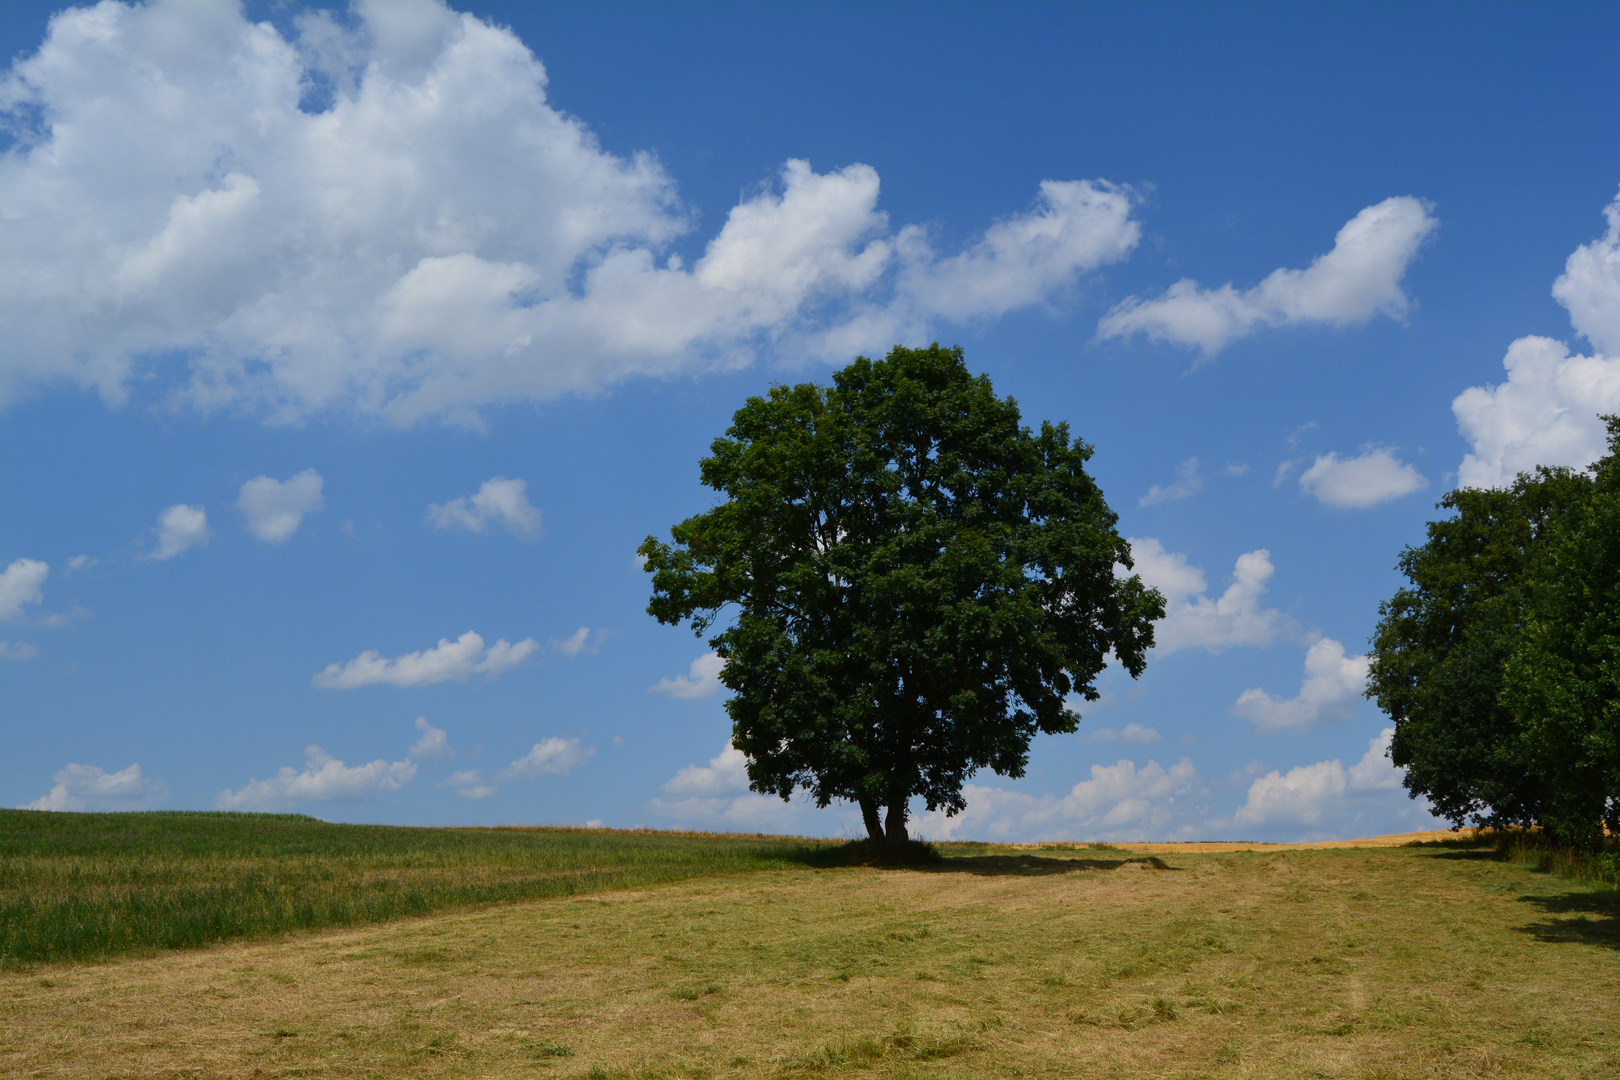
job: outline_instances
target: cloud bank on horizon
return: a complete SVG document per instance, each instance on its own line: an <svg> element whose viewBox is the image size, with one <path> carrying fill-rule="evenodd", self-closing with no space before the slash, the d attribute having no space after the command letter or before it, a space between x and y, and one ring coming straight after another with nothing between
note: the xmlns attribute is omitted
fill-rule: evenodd
<svg viewBox="0 0 1620 1080"><path fill-rule="evenodd" d="M138 762L111 774L96 766L70 763L53 775L54 785L47 794L21 807L25 809L75 812L96 811L105 812L149 809L167 800L170 792L164 782L144 776Z"/></svg>
<svg viewBox="0 0 1620 1080"><path fill-rule="evenodd" d="M608 154L586 126L548 103L545 67L511 31L434 3L358 2L353 30L320 11L299 15L293 41L226 4L101 5L58 13L39 52L14 64L0 88L0 103L19 139L0 160L0 327L0 402L54 383L73 383L120 404L137 380L155 378L173 408L245 410L282 421L342 410L408 424L434 416L477 427L482 405L595 390L625 379L745 365L764 347L779 355L838 356L925 336L938 322L989 318L1051 300L1083 274L1125 257L1140 240L1131 190L1103 181L1043 180L1031 208L992 223L962 251L940 254L921 225L894 229L878 206L879 174L861 163L819 174L804 160L788 160L773 184L740 202L689 268L669 246L693 227L668 174L653 156ZM310 86L330 86L330 101L313 108Z"/></svg>

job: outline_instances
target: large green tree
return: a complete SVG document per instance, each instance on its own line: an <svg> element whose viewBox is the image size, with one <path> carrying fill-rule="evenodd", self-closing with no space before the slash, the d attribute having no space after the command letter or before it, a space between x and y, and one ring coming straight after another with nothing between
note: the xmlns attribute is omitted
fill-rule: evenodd
<svg viewBox="0 0 1620 1080"><path fill-rule="evenodd" d="M734 746L746 756L752 789L786 798L802 787L821 805L843 799L859 804L871 840L904 843L911 799L954 814L965 807L961 787L977 769L1021 777L1034 734L1074 732L1080 717L1065 704L1070 695L1096 700L1095 680L1111 653L1134 678L1142 672L1163 597L1115 567L1131 568L1130 552L1097 484L1084 468L1093 450L1059 423L1023 428L1015 401L996 397L988 378L968 373L961 349L894 349L882 362L860 357L834 375L833 385L780 386L747 401L701 463L701 480L724 497L714 508L673 526L671 545L650 536L640 548L654 587L649 612L665 624L688 621L723 659Z"/></svg>
<svg viewBox="0 0 1620 1080"><path fill-rule="evenodd" d="M1547 785L1539 822L1552 834L1573 846L1594 847L1601 841L1603 827L1620 836L1620 417L1608 417L1610 453L1595 465L1575 508L1551 521L1546 543L1536 551L1527 576L1525 614L1518 644L1506 665L1502 703L1515 721L1524 769Z"/></svg>
<svg viewBox="0 0 1620 1080"><path fill-rule="evenodd" d="M1427 543L1403 552L1398 565L1411 584L1380 607L1367 691L1394 720L1391 760L1406 769L1405 785L1455 824L1540 825L1561 842L1587 846L1600 837L1603 820L1619 829L1620 795L1620 584L1620 420L1609 419L1611 453L1589 471L1540 468L1502 489L1463 489L1446 494L1439 505L1454 515L1429 525Z"/></svg>

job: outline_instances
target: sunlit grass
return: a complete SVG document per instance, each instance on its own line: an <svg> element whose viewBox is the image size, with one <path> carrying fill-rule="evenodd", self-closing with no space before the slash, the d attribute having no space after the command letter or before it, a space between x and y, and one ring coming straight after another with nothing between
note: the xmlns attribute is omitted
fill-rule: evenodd
<svg viewBox="0 0 1620 1080"><path fill-rule="evenodd" d="M815 841L605 830L435 829L329 824L307 816L221 813L68 814L34 811L0 811L0 967L96 958L128 952L195 947L302 930L378 922L456 907L577 894L777 866L814 850Z"/></svg>
<svg viewBox="0 0 1620 1080"><path fill-rule="evenodd" d="M0 1075L99 1079L109 1076L406 1076L428 1078L872 1078L1067 1077L1277 1080L1306 1077L1578 1080L1620 1075L1620 1028L1608 1021L1620 996L1620 893L1502 858L1488 841L1457 840L1418 847L1141 854L1103 847L939 844L940 860L886 869L764 857L740 870L659 885L449 911L422 918L88 964L46 964L0 976Z"/></svg>

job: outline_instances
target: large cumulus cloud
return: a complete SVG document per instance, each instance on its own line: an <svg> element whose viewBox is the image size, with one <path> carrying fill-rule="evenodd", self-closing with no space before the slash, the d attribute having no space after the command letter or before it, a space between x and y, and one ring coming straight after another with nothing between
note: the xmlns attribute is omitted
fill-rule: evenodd
<svg viewBox="0 0 1620 1080"><path fill-rule="evenodd" d="M596 389L620 379L747 363L764 346L785 354L838 356L924 336L941 320L984 318L1048 300L1083 272L1124 256L1139 240L1130 191L1102 182L1046 180L1028 210L992 224L963 252L937 254L921 227L892 228L878 205L879 175L859 163L821 174L797 159L736 207L689 267L669 247L693 226L668 174L652 156L607 153L584 123L549 104L544 66L513 33L436 3L358 2L353 27L320 13L302 16L293 39L244 17L237 5L171 2L132 7L110 1L57 14L39 51L16 62L0 84L0 106L16 140L0 162L0 401L52 382L78 384L118 404L139 377L180 407L249 409L277 419L347 409L408 423L434 415L476 424L480 405Z"/></svg>
<svg viewBox="0 0 1620 1080"><path fill-rule="evenodd" d="M1573 354L1566 343L1542 336L1526 336L1512 342L1502 363L1508 378L1502 383L1468 388L1456 397L1452 406L1461 431L1471 446L1458 471L1460 487L1505 487L1519 473L1539 465L1585 467L1604 454L1607 442L1599 414L1620 412L1620 199L1619 195L1605 210L1607 229L1602 237L1575 249L1551 293L1569 312L1573 330L1592 345L1591 355Z"/></svg>

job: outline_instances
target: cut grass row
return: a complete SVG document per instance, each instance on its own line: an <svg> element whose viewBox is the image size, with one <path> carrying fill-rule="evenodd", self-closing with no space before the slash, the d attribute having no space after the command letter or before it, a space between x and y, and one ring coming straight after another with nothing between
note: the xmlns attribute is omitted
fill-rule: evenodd
<svg viewBox="0 0 1620 1080"><path fill-rule="evenodd" d="M603 891L815 860L818 842L785 838L548 829L459 829L340 825L300 815L163 812L131 814L78 814L0 810L0 967L93 959L120 954L205 946L302 930L373 923L460 907Z"/></svg>

